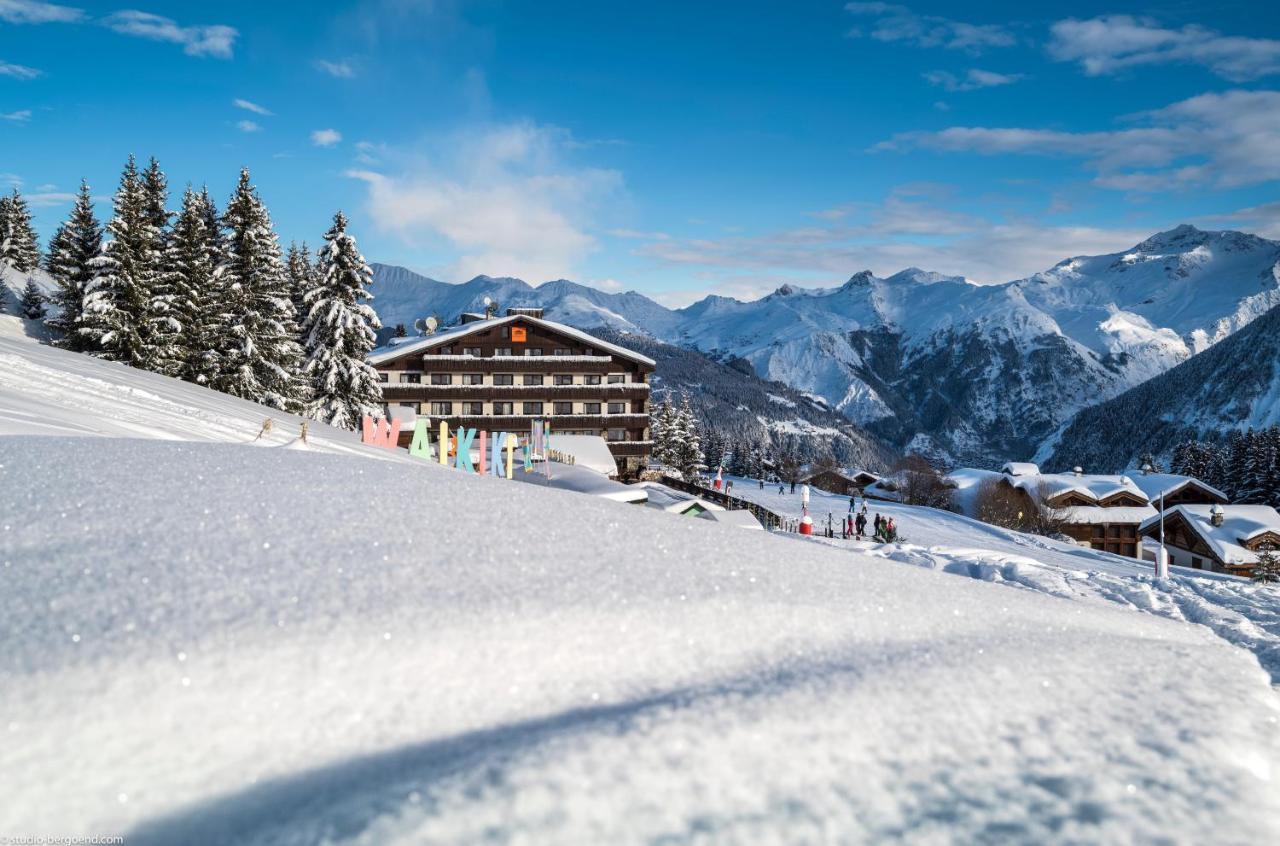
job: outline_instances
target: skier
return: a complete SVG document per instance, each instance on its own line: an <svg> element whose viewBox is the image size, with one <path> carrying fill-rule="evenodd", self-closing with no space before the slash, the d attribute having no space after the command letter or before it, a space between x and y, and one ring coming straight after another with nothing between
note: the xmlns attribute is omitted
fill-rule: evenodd
<svg viewBox="0 0 1280 846"><path fill-rule="evenodd" d="M849 504L849 509L850 513L856 512L856 495L850 497Z"/></svg>
<svg viewBox="0 0 1280 846"><path fill-rule="evenodd" d="M725 482L725 492L726 496L730 496L732 491L733 481L730 479Z"/></svg>
<svg viewBox="0 0 1280 846"><path fill-rule="evenodd" d="M883 520L877 511L874 521L874 535L875 539L880 540L882 534Z"/></svg>
<svg viewBox="0 0 1280 846"><path fill-rule="evenodd" d="M790 482L790 491L793 495L795 493L795 489L796 483L794 480Z"/></svg>
<svg viewBox="0 0 1280 846"><path fill-rule="evenodd" d="M855 536L857 540L861 541L864 534L867 523L867 518L865 510L857 515L855 523Z"/></svg>
<svg viewBox="0 0 1280 846"><path fill-rule="evenodd" d="M891 543L896 542L896 526L892 518L890 516L884 524L883 531L886 543Z"/></svg>
<svg viewBox="0 0 1280 846"><path fill-rule="evenodd" d="M779 483L778 494L783 496L784 492L784 488L783 484Z"/></svg>
<svg viewBox="0 0 1280 846"><path fill-rule="evenodd" d="M764 489L764 480L762 476L759 480L759 489L762 490Z"/></svg>

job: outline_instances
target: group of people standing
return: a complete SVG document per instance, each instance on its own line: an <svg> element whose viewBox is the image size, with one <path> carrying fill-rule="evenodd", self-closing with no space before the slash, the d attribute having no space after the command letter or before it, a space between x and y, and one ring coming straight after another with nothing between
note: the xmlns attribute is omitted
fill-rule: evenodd
<svg viewBox="0 0 1280 846"><path fill-rule="evenodd" d="M857 507L857 497L850 497L850 510L844 521L844 539L853 538L860 541L867 535L868 510L864 500L860 511ZM892 517L884 518L877 512L874 517L872 538L883 543L891 543L897 541L897 529Z"/></svg>

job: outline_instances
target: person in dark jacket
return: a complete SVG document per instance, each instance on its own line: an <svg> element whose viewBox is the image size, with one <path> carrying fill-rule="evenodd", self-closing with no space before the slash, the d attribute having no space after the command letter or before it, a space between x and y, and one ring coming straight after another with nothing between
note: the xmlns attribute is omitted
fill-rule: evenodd
<svg viewBox="0 0 1280 846"><path fill-rule="evenodd" d="M866 513L862 512L857 515L855 522L855 535L857 540L861 540L865 532L867 521Z"/></svg>
<svg viewBox="0 0 1280 846"><path fill-rule="evenodd" d="M874 520L874 536L877 540L881 539L883 524L883 520L877 511Z"/></svg>

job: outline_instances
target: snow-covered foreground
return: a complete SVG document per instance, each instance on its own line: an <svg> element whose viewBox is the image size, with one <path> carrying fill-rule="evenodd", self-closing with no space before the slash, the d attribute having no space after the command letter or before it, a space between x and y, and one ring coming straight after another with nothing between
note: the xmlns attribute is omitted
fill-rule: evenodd
<svg viewBox="0 0 1280 846"><path fill-rule="evenodd" d="M313 425L309 449L295 443L297 420L189 385L36 345L0 318L0 835L125 837L127 844L232 844L545 842L1092 841L1270 842L1280 836L1280 702L1254 658L1199 626L942 575L875 557L914 549L837 550L531 485L470 476L359 444L354 435ZM1025 546L976 523L948 541L984 554L1037 556L1014 571L1073 583L1072 552ZM963 525L915 526L905 513L899 520L914 543ZM252 440L266 415L278 422L272 437Z"/></svg>
<svg viewBox="0 0 1280 846"><path fill-rule="evenodd" d="M1251 651L1278 686L1280 682L1280 587L1256 585L1234 577L1175 567L1169 580L1155 580L1151 564L1040 537L1007 530L958 515L931 509L867 500L869 519L876 513L893 518L903 542L895 544L819 539L824 544L955 574L1084 601L1114 603L1153 614L1207 626L1225 640ZM734 477L733 495L765 506L780 515L801 516L800 490L791 494L789 486L779 495L777 483L760 488L756 481ZM812 489L810 511L815 521L815 531L826 528L827 515L832 513L836 527L849 508L849 498Z"/></svg>
<svg viewBox="0 0 1280 846"><path fill-rule="evenodd" d="M0 772L0 832L125 834L127 843L471 842L514 839L591 842L712 839L743 842L888 838L1032 841L1170 839L1265 842L1280 835L1280 704L1252 657L1194 626L945 577L923 570L561 492L398 463L229 445L122 439L1 437L0 702L6 765Z"/></svg>

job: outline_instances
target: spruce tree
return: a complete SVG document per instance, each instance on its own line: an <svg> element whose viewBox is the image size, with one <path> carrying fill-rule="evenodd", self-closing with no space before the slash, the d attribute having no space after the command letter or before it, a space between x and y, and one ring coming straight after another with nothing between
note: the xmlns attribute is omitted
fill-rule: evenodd
<svg viewBox="0 0 1280 846"><path fill-rule="evenodd" d="M154 316L152 308L152 290L156 283L156 265L153 254L155 235L147 211L145 195L134 157L130 156L121 177L120 185L113 201L113 216L106 228L108 237L91 263L93 276L87 285L79 332L88 350L97 356L145 368L156 359L149 345L151 322Z"/></svg>
<svg viewBox="0 0 1280 846"><path fill-rule="evenodd" d="M29 278L26 285L20 304L20 311L25 318L32 320L42 319L46 315L45 300L34 280Z"/></svg>
<svg viewBox="0 0 1280 846"><path fill-rule="evenodd" d="M677 413L675 430L678 434L672 448L677 466L686 477L690 477L707 468L702 459L700 437L698 431L698 422L691 408L688 393L683 393L680 407Z"/></svg>
<svg viewBox="0 0 1280 846"><path fill-rule="evenodd" d="M1277 556L1275 548L1268 544L1257 552L1257 561L1252 569L1251 577L1254 582L1265 583L1280 583L1280 556Z"/></svg>
<svg viewBox="0 0 1280 846"><path fill-rule="evenodd" d="M300 247L296 242L291 242L286 255L286 268L289 279L290 297L294 305L300 330L300 342L306 347L305 316L307 312L305 296L314 287L319 276L319 269L313 261L308 246L304 241ZM321 258L317 256L317 262Z"/></svg>
<svg viewBox="0 0 1280 846"><path fill-rule="evenodd" d="M101 250L103 230L94 213L89 187L83 179L69 220L59 228L52 239L45 267L58 286L52 298L60 313L48 321L48 325L62 332L63 336L54 343L66 349L81 351L85 348L85 338L78 332L83 313L86 289L94 274L92 262Z"/></svg>
<svg viewBox="0 0 1280 846"><path fill-rule="evenodd" d="M15 186L10 197L5 198L3 210L0 210L0 261L20 272L27 273L39 267L40 257L38 238L32 225L31 216L25 201Z"/></svg>
<svg viewBox="0 0 1280 846"><path fill-rule="evenodd" d="M198 384L206 384L218 373L217 354L219 335L226 317L222 312L215 279L215 251L210 248L216 235L209 230L210 218L207 193L196 194L190 186L184 192L182 205L165 248L164 267L165 285L171 293L169 313L181 328L174 345L175 350L173 375Z"/></svg>
<svg viewBox="0 0 1280 846"><path fill-rule="evenodd" d="M326 244L319 253L319 277L304 298L306 310L304 322L307 359L304 371L311 381L311 398L306 411L312 417L340 428L357 429L364 415L378 412L382 398L377 372L367 361L368 354L376 346L376 331L381 324L374 310L363 301L373 299L366 289L372 282L372 272L359 251L354 237L347 232L347 220L340 210L334 217L333 227L323 236Z"/></svg>
<svg viewBox="0 0 1280 846"><path fill-rule="evenodd" d="M299 411L305 387L301 377L302 351L297 341L296 315L288 291L288 281L277 238L267 211L250 180L248 169L242 169L239 181L222 217L226 232L220 280L226 311L233 321L221 344L219 373L213 385L221 391L287 411Z"/></svg>

